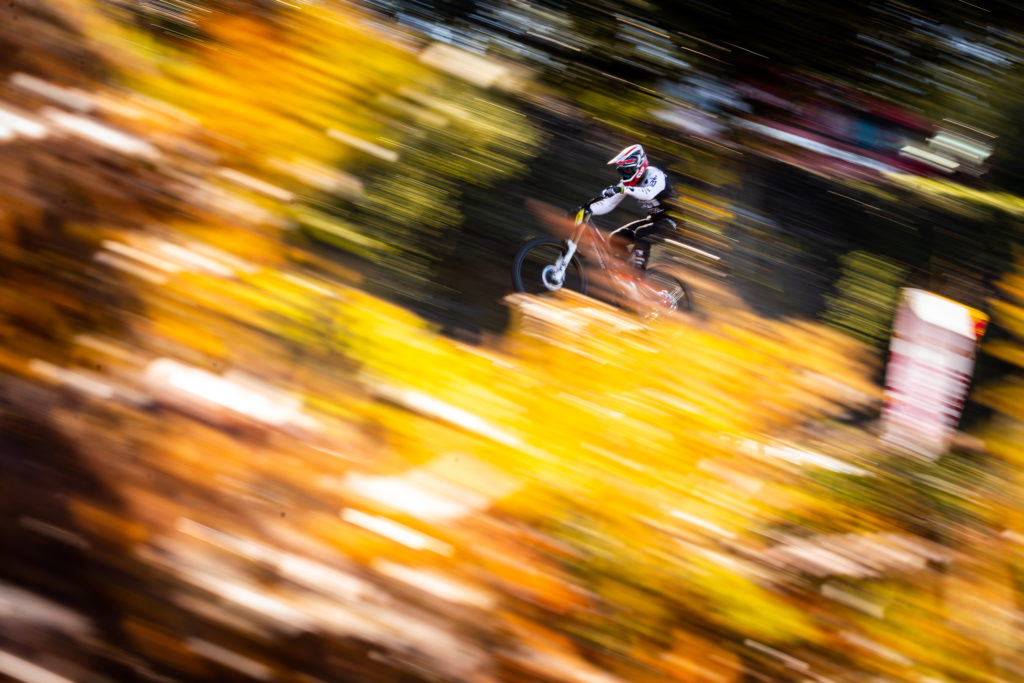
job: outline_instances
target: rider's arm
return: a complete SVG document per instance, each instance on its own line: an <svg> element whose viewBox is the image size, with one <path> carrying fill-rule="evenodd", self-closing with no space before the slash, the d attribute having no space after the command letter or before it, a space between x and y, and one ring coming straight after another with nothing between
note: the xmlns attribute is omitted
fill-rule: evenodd
<svg viewBox="0 0 1024 683"><path fill-rule="evenodd" d="M620 192L609 197L603 198L598 198L589 203L590 212L595 215L603 215L615 209L625 196Z"/></svg>
<svg viewBox="0 0 1024 683"><path fill-rule="evenodd" d="M650 167L648 171L648 176L641 185L624 187L624 193L638 200L649 200L653 199L666 188L666 175L658 169Z"/></svg>

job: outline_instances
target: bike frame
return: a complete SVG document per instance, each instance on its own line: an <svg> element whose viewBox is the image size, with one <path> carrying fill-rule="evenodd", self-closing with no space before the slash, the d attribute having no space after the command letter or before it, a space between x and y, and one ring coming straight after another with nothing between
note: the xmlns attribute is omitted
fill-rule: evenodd
<svg viewBox="0 0 1024 683"><path fill-rule="evenodd" d="M610 250L609 238L595 225L589 219L581 209L575 216L577 227L571 238L565 240L567 247L566 252L555 261L553 276L559 283L563 281L566 269L577 251L583 240L589 234L599 264L602 270L607 270L612 260L609 254ZM613 284L618 290L623 288L613 280Z"/></svg>
<svg viewBox="0 0 1024 683"><path fill-rule="evenodd" d="M581 251L584 242L589 235L593 253L612 292L620 298L619 303L629 307L642 304L647 307L656 301L658 307L667 307L674 311L680 299L679 293L685 294L689 311L689 293L685 283L678 277L671 274L667 276L683 286L675 293L649 281L649 276L665 271L660 266L650 269L644 274L626 273L627 265L618 265L611 242L612 238L591 221L588 212L581 210L576 213L571 228L565 219L550 220L554 229L567 236L559 241L566 246L557 258L543 267L541 274L541 284L549 291L556 291L564 287L566 274L573 258ZM526 251L521 250L517 256L517 268L527 251L548 240L534 240L525 245ZM514 276L519 289L521 272Z"/></svg>

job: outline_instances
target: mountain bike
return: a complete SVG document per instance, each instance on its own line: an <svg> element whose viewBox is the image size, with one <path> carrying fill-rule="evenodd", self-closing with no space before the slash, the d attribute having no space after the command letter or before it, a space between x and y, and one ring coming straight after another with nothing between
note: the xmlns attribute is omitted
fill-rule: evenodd
<svg viewBox="0 0 1024 683"><path fill-rule="evenodd" d="M687 283L663 266L653 266L640 273L626 264L623 259L613 255L610 239L591 221L589 212L582 209L576 213L571 236L565 240L543 237L533 239L524 244L516 254L513 264L513 286L517 292L539 295L557 291L564 287L583 294L588 293L588 278L581 259L580 249L586 240L601 270L605 273L619 302L647 317L656 317L660 314L675 311L690 311L694 308L691 292Z"/></svg>

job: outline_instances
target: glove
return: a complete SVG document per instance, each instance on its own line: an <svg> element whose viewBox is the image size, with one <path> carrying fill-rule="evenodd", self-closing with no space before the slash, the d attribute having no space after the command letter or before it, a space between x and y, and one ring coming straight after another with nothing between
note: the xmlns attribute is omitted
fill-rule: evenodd
<svg viewBox="0 0 1024 683"><path fill-rule="evenodd" d="M618 193L622 192L622 188L619 184L614 186L610 186L601 191L601 196L604 198L608 198L613 196Z"/></svg>
<svg viewBox="0 0 1024 683"><path fill-rule="evenodd" d="M573 209L569 216L574 216L581 211L582 211L587 215L591 214L591 210L589 205L585 204L584 205L580 205Z"/></svg>

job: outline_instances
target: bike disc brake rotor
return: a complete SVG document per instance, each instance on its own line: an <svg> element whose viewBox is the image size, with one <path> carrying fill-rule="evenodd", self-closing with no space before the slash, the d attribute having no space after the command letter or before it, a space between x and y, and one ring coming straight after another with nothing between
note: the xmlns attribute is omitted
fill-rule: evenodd
<svg viewBox="0 0 1024 683"><path fill-rule="evenodd" d="M682 293L681 291L675 295L663 289L657 292L658 302L661 306L668 310L676 310L678 306L678 302Z"/></svg>
<svg viewBox="0 0 1024 683"><path fill-rule="evenodd" d="M548 265L542 270L541 279L543 286L550 291L554 291L560 289L564 283L564 273L559 275L557 268L553 265Z"/></svg>
<svg viewBox="0 0 1024 683"><path fill-rule="evenodd" d="M674 288L674 291L664 286L663 282L661 287L656 287L648 283L645 293L647 299L653 301L656 305L658 309L672 311L677 310L679 301L684 295L684 290L678 287Z"/></svg>

